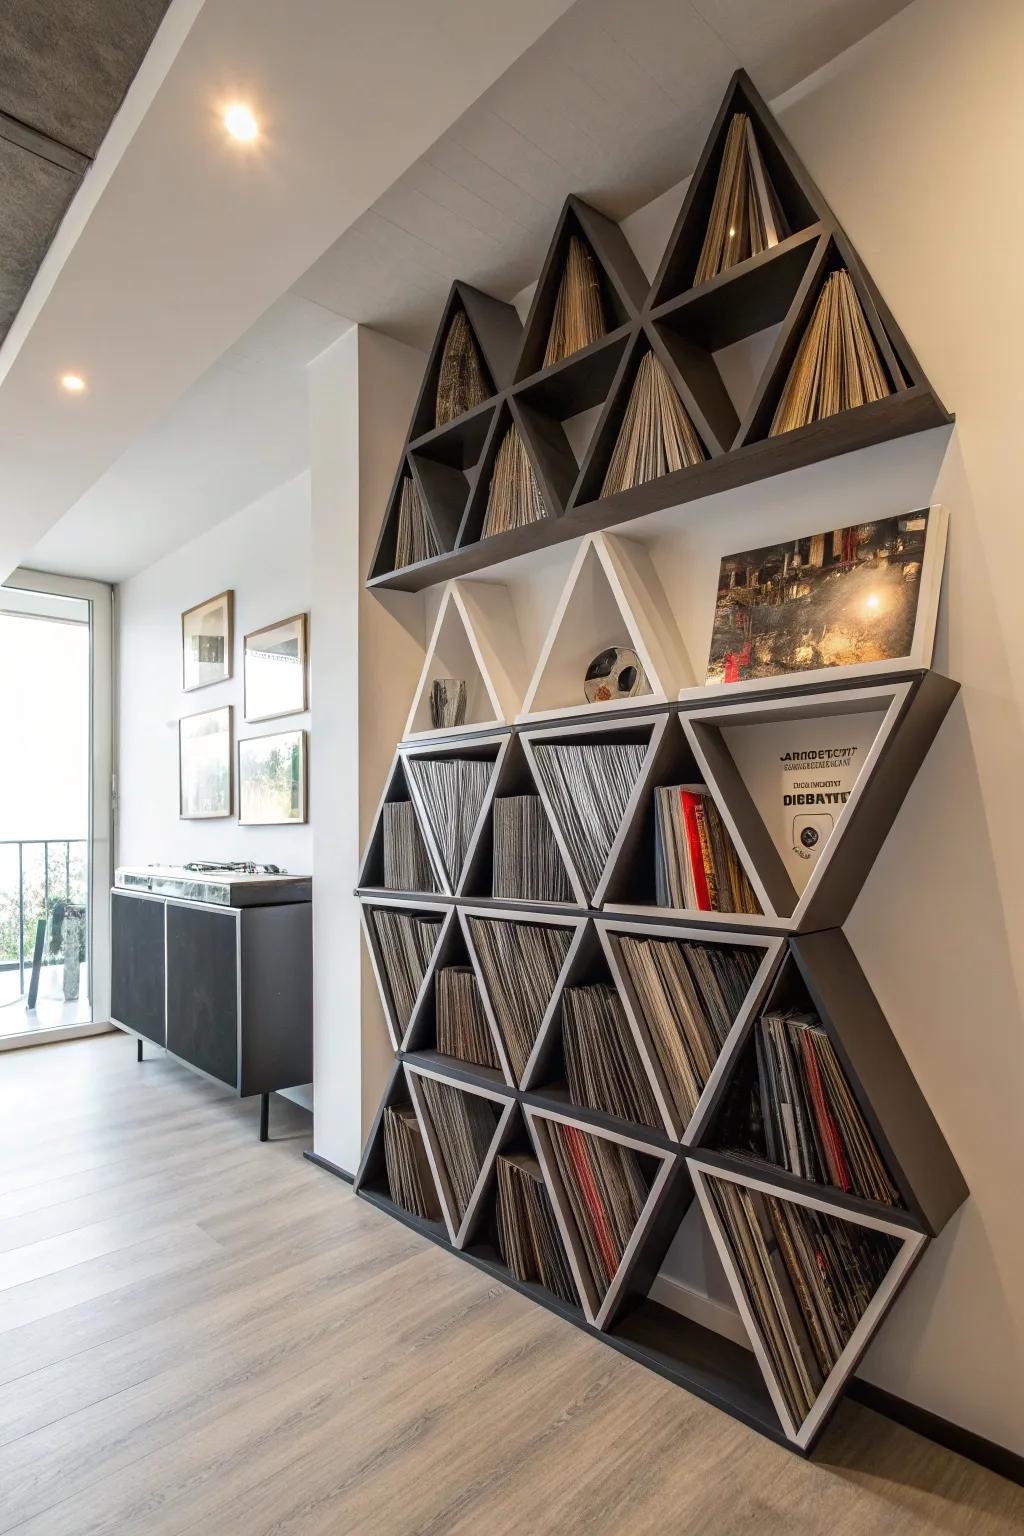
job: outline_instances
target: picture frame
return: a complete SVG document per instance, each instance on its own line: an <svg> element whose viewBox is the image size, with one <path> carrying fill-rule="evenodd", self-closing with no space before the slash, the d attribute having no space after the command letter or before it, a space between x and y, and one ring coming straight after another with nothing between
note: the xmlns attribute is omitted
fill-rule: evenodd
<svg viewBox="0 0 1024 1536"><path fill-rule="evenodd" d="M184 611L181 616L182 662L182 691L189 692L229 680L232 676L233 656L234 592L228 589Z"/></svg>
<svg viewBox="0 0 1024 1536"><path fill-rule="evenodd" d="M308 614L301 613L245 634L243 642L243 708L245 721L256 723L307 712L309 705L308 666Z"/></svg>
<svg viewBox="0 0 1024 1536"><path fill-rule="evenodd" d="M274 825L305 824L308 818L307 730L297 729L241 738L237 744L238 772L238 821L244 825Z"/></svg>
<svg viewBox="0 0 1024 1536"><path fill-rule="evenodd" d="M181 717L178 722L179 818L183 820L225 818L232 814L234 794L233 770L234 758L232 749L233 709L229 704Z"/></svg>
<svg viewBox="0 0 1024 1536"><path fill-rule="evenodd" d="M948 511L939 505L867 519L849 527L817 532L721 558L705 685L681 689L679 699L759 693L782 686L801 688L928 668L931 664L947 541ZM745 567L746 578L731 588L737 573ZM822 665L830 650L835 659Z"/></svg>

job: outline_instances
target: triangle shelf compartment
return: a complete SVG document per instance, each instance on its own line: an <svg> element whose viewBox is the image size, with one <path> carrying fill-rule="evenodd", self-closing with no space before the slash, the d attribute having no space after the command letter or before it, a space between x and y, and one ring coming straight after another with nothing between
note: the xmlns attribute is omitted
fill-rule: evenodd
<svg viewBox="0 0 1024 1536"><path fill-rule="evenodd" d="M577 904L582 907L601 907L611 873L620 861L636 815L639 801L653 764L659 760L661 748L674 723L667 714L638 715L634 717L524 729L518 734L572 884ZM606 852L593 824L587 825L577 810L582 786L574 784L572 797L558 808L554 770L546 754L558 747L572 748L612 746L642 750L639 766Z"/></svg>
<svg viewBox="0 0 1024 1536"><path fill-rule="evenodd" d="M510 908L460 906L458 915L487 1016L493 1028L508 1081L523 1089L530 1086L538 1070L549 1023L586 934L587 919L582 915L533 915ZM549 949L550 986L542 989L546 996L528 1000L534 1005L528 1010L516 1010L515 1002L521 994L520 977L527 972L527 960L533 946L525 947L519 934L540 929L559 936ZM492 929L504 934L515 970L501 966L503 951L492 937Z"/></svg>
<svg viewBox="0 0 1024 1536"><path fill-rule="evenodd" d="M418 1014L445 934L452 921L452 909L441 903L380 897L360 900L361 924L392 1047L397 1052ZM418 983L413 969L399 976L397 987L389 964L384 929L403 917L436 925L436 932ZM413 955L421 953L414 944Z"/></svg>
<svg viewBox="0 0 1024 1536"><path fill-rule="evenodd" d="M441 1201L445 1222L452 1245L460 1249L471 1239L479 1213L480 1202L489 1173L515 1107L515 1100L496 1090L450 1077L440 1071L406 1060L404 1066L409 1092L416 1108ZM440 1118L435 1118L434 1105L439 1116L448 1114L459 1097L477 1101L477 1106L488 1104L491 1123L488 1144L480 1157L478 1169L470 1187L461 1190L450 1169L444 1125ZM446 1099L450 1108L441 1108Z"/></svg>
<svg viewBox="0 0 1024 1536"><path fill-rule="evenodd" d="M959 687L933 671L857 686L808 688L790 696L720 703L682 712L681 723L702 776L713 790L738 850L744 854L764 909L788 932L837 927L845 921ZM805 758L786 758L786 753L840 752L818 772L800 767ZM790 781L789 799L810 798L814 803L786 805L780 779Z"/></svg>
<svg viewBox="0 0 1024 1536"><path fill-rule="evenodd" d="M546 907L563 908L578 904L571 878L571 872L566 865L550 817L526 756L522 735L518 733L510 737L494 780L492 793L472 848L466 860L464 872L456 894L463 901L474 902L486 900L516 910L520 905L531 908ZM497 802L507 799L519 800L528 796L535 812L539 811L550 834L550 850L552 867L560 871L560 894L551 894L537 886L530 890L522 882L514 892L501 885L501 873L495 870L494 819L498 809Z"/></svg>
<svg viewBox="0 0 1024 1536"><path fill-rule="evenodd" d="M666 703L675 693L673 678L693 676L672 610L646 550L635 542L599 532L584 538L569 571L523 703L520 721L533 721L578 715L596 715ZM584 678L589 665L601 652L614 647L634 650L646 677L647 691L635 695L587 703L584 693Z"/></svg>
<svg viewBox="0 0 1024 1536"><path fill-rule="evenodd" d="M456 895L473 856L488 814L510 738L507 734L492 734L447 741L434 741L403 747L401 753L407 783L433 864L446 894ZM455 775L463 780L450 805L459 815L444 814L443 799L431 796L432 765L442 763L461 765L489 765L489 772Z"/></svg>
<svg viewBox="0 0 1024 1536"><path fill-rule="evenodd" d="M681 1217L682 1186L687 1178L681 1156L609 1128L600 1130L572 1115L526 1104L523 1110L554 1206L556 1216L588 1322L600 1331L612 1328L632 1291L645 1294ZM582 1211L599 1208L598 1186L594 1177L594 1142L617 1162L622 1177L632 1190L633 1220L626 1209L621 1214L618 1236L607 1221L600 1224L604 1240L598 1240L601 1268L589 1260L581 1222ZM569 1185L564 1170L570 1168L581 1170ZM620 1241L627 1223L631 1228L628 1239Z"/></svg>
<svg viewBox="0 0 1024 1536"><path fill-rule="evenodd" d="M495 414L495 403L491 401L466 413L454 422L431 433L408 451L408 464L429 512L431 522L444 551L454 550L470 495L477 481L480 460Z"/></svg>
<svg viewBox="0 0 1024 1536"><path fill-rule="evenodd" d="M430 884L407 893L413 896L439 894L445 892L445 884L408 783L403 753L396 751L371 826L371 832L361 860L357 890L392 895L393 889L385 884L384 837L384 824L387 806L402 802L412 805L410 829L421 850L421 861L425 870L429 872Z"/></svg>
<svg viewBox="0 0 1024 1536"><path fill-rule="evenodd" d="M462 1074L484 1086L499 1087L513 1085L513 1078L506 1068L500 1035L484 1002L483 991L456 907L449 907L447 921L435 949L418 998L398 1047L406 1057L435 1066L454 1075ZM442 1049L444 1043L439 1039L438 983L441 972L453 967L468 971L480 1004L490 1061L470 1060Z"/></svg>
<svg viewBox="0 0 1024 1536"><path fill-rule="evenodd" d="M742 931L715 931L666 923L626 924L607 918L597 918L594 925L626 1016L645 1061L649 1064L651 1079L666 1133L673 1141L692 1144L717 1097L720 1084L733 1057L737 1041L743 1039L764 998L779 964L784 942L777 937L761 937ZM709 1056L713 1064L706 1075L693 1069L693 1081L678 1078L669 1048L633 977L642 958L623 947L632 944L657 954L654 945L683 949L682 962L693 982L684 1000L703 1002L699 973L685 957L695 949L713 952L719 967L729 965L729 951L743 951L750 974L736 983L744 992L738 1008L727 1007L729 1018L709 1027L709 1037L721 1042ZM663 964L649 984L658 989L651 995L672 998L671 971ZM689 1016L685 1004L677 1004L671 1025L666 1017L663 1027L679 1029L678 1019ZM674 952L666 957L675 963L678 956ZM710 1017L705 1005L702 1017Z"/></svg>
<svg viewBox="0 0 1024 1536"><path fill-rule="evenodd" d="M524 329L522 346L515 374L517 384L580 357L578 351L548 365L544 361L571 240L575 237L586 248L594 264L603 322L603 334L582 351L590 351L602 341L637 318L647 298L648 282L619 225L596 211L580 199L571 195L564 205L543 265Z"/></svg>
<svg viewBox="0 0 1024 1536"><path fill-rule="evenodd" d="M489 565L512 556L531 545L538 523L549 524L562 515L576 479L577 463L560 423L544 418L538 413L509 395L500 405L493 418L475 482L458 535L457 550L480 543L491 551ZM491 533L484 534L493 479L499 452L511 432L519 438L542 510L541 515L531 521Z"/></svg>
<svg viewBox="0 0 1024 1536"><path fill-rule="evenodd" d="M401 1059L396 1059L365 1143L363 1154L354 1179L355 1192L410 1226L438 1241L447 1241L448 1234L435 1173L430 1159L429 1148L419 1111L409 1091L406 1073ZM385 1146L385 1116L389 1109L403 1110L414 1117L423 1145L423 1173L436 1214L425 1215L400 1203L392 1191Z"/></svg>
<svg viewBox="0 0 1024 1536"><path fill-rule="evenodd" d="M447 422L437 423L436 402L438 380L445 343L452 321L459 312L464 314L487 376L485 382L489 388L488 401L509 382L521 342L522 331L518 317L513 307L457 279L449 292L431 350L410 425L409 442L419 447L424 439L465 421L472 412L467 411Z"/></svg>
<svg viewBox="0 0 1024 1536"><path fill-rule="evenodd" d="M399 570L413 570L432 569L435 561L442 560L453 548L455 540L454 532L447 539L434 517L430 502L423 492L421 479L414 469L409 457L404 454L392 488L370 566L370 579L386 578ZM397 566L397 546L400 509L404 487L407 481L412 483L423 504L425 520L437 544L438 553L424 561L416 562L411 565Z"/></svg>
<svg viewBox="0 0 1024 1536"><path fill-rule="evenodd" d="M525 685L522 642L508 589L496 583L455 582L446 584L405 728L405 741L410 742L429 737L451 737L484 731L510 723L521 701ZM433 726L431 714L431 692L434 681L451 676L467 684L465 723L455 726Z"/></svg>
<svg viewBox="0 0 1024 1536"><path fill-rule="evenodd" d="M728 1278L733 1295L787 1437L799 1450L808 1451L825 1425L845 1385L926 1244L925 1235L895 1221L864 1215L855 1217L825 1199L781 1189L767 1177L741 1176L690 1156L688 1169ZM845 1253L844 1241L864 1241L877 1251L873 1292L851 1329L852 1315L835 1324L835 1336L829 1339L823 1324L810 1324L780 1247L772 1260L777 1295L786 1298L780 1309L770 1292L762 1291L764 1315L774 1317L775 1337L798 1339L796 1351L807 1363L816 1360L811 1335L826 1336L825 1359L807 1365L811 1388L798 1402L792 1388L787 1391L780 1359L785 1345L775 1345L759 1311L751 1267L754 1245L745 1252L729 1234L715 1192L724 1186L727 1192L741 1189L755 1220L770 1222L768 1199L773 1199L788 1212L787 1230L804 1232L808 1243L824 1248L817 1223L821 1223L830 1240L820 1264L829 1264L828 1253ZM824 1289L816 1316L820 1318L829 1304Z"/></svg>

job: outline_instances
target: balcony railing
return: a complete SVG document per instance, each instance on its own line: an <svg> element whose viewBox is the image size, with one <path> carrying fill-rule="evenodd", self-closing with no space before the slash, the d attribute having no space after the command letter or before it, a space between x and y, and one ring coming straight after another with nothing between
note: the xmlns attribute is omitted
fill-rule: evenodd
<svg viewBox="0 0 1024 1536"><path fill-rule="evenodd" d="M26 965L31 966L37 925L40 919L49 920L57 901L86 905L88 881L87 841L83 838L52 839L0 840L0 973L18 972L18 993L24 994ZM62 963L62 951L44 955L44 964Z"/></svg>

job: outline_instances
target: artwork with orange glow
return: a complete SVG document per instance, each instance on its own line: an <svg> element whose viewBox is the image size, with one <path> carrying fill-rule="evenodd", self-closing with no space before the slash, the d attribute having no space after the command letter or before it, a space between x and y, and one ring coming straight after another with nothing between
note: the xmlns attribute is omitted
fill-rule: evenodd
<svg viewBox="0 0 1024 1536"><path fill-rule="evenodd" d="M722 559L706 683L736 683L831 667L844 667L909 657L911 653L920 592L929 513L925 510L831 531L729 556Z"/></svg>

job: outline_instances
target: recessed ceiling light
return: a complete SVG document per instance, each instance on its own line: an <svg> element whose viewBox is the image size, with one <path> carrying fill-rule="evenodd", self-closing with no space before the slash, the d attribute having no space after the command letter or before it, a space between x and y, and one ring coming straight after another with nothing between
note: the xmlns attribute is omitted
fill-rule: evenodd
<svg viewBox="0 0 1024 1536"><path fill-rule="evenodd" d="M86 388L85 380L79 375L72 373L67 373L62 376L60 381L62 386L67 392L74 393L82 393Z"/></svg>
<svg viewBox="0 0 1024 1536"><path fill-rule="evenodd" d="M259 130L258 124L250 108L241 103L234 103L227 108L224 114L224 123L230 135L241 142L250 142L257 137Z"/></svg>

